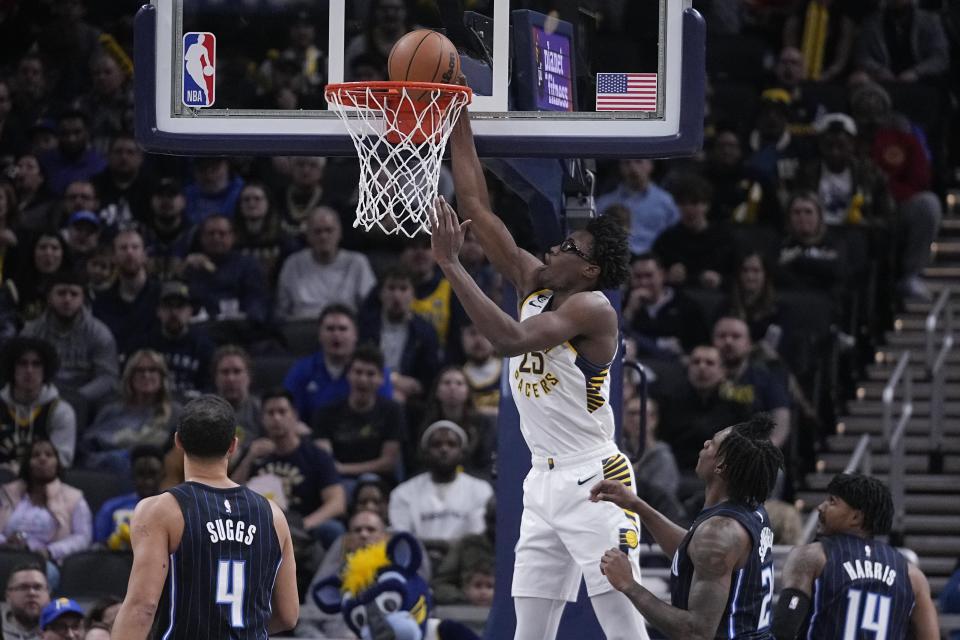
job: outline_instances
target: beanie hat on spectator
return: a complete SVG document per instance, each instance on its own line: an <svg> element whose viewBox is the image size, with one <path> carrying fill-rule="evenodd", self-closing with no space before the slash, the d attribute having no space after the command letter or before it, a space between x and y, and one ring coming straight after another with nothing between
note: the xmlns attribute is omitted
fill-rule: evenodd
<svg viewBox="0 0 960 640"><path fill-rule="evenodd" d="M462 448L466 448L469 443L469 438L464 429L454 422L449 420L438 420L427 427L421 436L420 444L423 449L428 448L429 439L433 433L441 429L450 429L460 439Z"/></svg>

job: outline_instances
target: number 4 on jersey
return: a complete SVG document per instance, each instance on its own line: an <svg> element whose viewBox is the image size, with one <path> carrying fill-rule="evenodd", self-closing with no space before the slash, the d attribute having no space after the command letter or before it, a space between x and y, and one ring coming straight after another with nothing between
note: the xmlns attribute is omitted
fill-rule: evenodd
<svg viewBox="0 0 960 640"><path fill-rule="evenodd" d="M244 575L245 561L221 560L218 567L216 590L216 605L230 605L230 623L233 628L244 628L243 608L245 581Z"/></svg>

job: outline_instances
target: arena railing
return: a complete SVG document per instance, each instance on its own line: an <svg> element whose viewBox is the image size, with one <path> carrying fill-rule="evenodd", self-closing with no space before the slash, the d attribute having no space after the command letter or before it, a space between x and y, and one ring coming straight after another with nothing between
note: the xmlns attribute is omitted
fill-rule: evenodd
<svg viewBox="0 0 960 640"><path fill-rule="evenodd" d="M914 410L913 401L913 376L909 368L910 352L905 350L899 357L897 364L882 393L883 415L883 433L889 456L889 472L888 485L891 491L894 507L893 525L891 531L891 542L898 546L901 544L904 528L905 496L905 442L906 428L912 418ZM899 413L894 424L895 402L898 390L900 391Z"/></svg>
<svg viewBox="0 0 960 640"><path fill-rule="evenodd" d="M945 411L946 375L946 360L954 346L955 340L953 332L954 310L951 301L951 290L947 287L940 294L936 302L927 316L925 323L925 368L931 384L930 405L930 473L941 473L943 466L943 447L944 443L943 424ZM943 338L938 351L935 347L937 329L943 327Z"/></svg>

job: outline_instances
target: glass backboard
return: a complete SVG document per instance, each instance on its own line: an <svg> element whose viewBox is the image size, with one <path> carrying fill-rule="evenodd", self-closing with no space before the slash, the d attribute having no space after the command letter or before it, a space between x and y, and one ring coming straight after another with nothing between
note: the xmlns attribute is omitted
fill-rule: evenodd
<svg viewBox="0 0 960 640"><path fill-rule="evenodd" d="M138 13L136 28L137 135L143 145L152 151L178 153L306 153L320 155L350 155L353 148L342 124L324 101L323 87L331 82L386 79L386 61L393 43L402 35L419 27L441 31L456 44L474 99L470 107L480 155L504 157L592 157L688 155L700 147L704 100L704 23L687 0L649 0L619 3L551 0L332 0L322 3L299 0L156 0Z"/></svg>

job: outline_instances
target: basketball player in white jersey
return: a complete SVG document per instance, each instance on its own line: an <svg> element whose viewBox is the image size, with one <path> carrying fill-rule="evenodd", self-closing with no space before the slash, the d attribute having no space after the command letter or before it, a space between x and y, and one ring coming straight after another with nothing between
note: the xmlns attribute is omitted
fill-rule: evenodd
<svg viewBox="0 0 960 640"><path fill-rule="evenodd" d="M602 217L590 221L585 230L577 230L547 253L543 262L519 248L500 219L491 211L482 169L476 154L467 113L462 114L452 133L453 170L462 225L448 203L438 200L432 231L433 254L467 313L500 354L509 356L509 381L520 418L521 431L532 454L532 468L524 483L524 507L516 556L512 589L517 617L516 640L554 639L565 603L575 601L582 576L595 611L608 640L648 638L642 619L624 595L612 590L596 562L611 545L627 552L638 577L639 518L615 506L589 502L589 488L600 479L614 479L633 487L632 465L614 444L614 419L610 403L609 369L619 346L618 314L600 290L619 286L628 276L628 247L624 231L614 220ZM466 226L470 225L491 262L516 288L521 298L519 321L514 320L485 295L457 259Z"/></svg>

